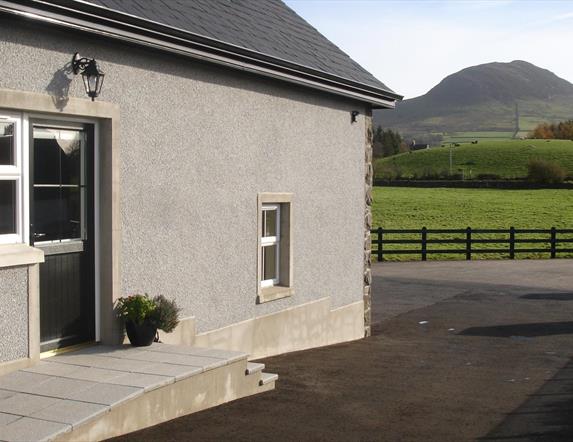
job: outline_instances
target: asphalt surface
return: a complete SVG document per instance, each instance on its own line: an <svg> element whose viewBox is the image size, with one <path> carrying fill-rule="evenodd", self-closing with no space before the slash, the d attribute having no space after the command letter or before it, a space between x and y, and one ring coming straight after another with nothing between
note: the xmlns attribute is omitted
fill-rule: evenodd
<svg viewBox="0 0 573 442"><path fill-rule="evenodd" d="M119 438L123 441L169 440L174 441L300 441L328 440L369 441L573 441L573 260L523 261L388 263L374 265L373 336L359 341L278 356L264 360L269 372L279 373L280 378L274 391L230 403Z"/></svg>

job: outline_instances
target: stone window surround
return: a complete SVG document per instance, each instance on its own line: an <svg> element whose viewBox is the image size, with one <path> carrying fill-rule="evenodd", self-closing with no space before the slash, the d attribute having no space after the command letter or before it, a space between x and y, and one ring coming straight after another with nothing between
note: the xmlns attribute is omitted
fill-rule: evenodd
<svg viewBox="0 0 573 442"><path fill-rule="evenodd" d="M85 118L97 120L99 124L99 162L100 166L99 195L98 201L100 210L99 217L100 269L98 282L100 289L100 341L110 344L119 343L121 339L121 328L113 313L114 300L121 296L119 263L120 257L121 232L119 197L119 151L118 132L120 111L116 104L70 97L62 110L58 109L52 96L33 92L0 89L0 109L48 115L56 117ZM44 257L38 258L35 248L22 244L0 245L0 267L19 265L36 265L31 261L42 262ZM39 302L31 302L28 317L34 336L29 336L34 343L29 352L29 362L37 360L39 356L39 346L34 342L39 340ZM29 296L39 293L39 282L37 278L30 278Z"/></svg>
<svg viewBox="0 0 573 442"><path fill-rule="evenodd" d="M291 238L292 226L292 207L293 193L280 193L264 192L258 194L257 203L257 295L257 304L267 302L292 296L294 294L293 281L292 242ZM281 204L281 209L280 230L281 236L279 272L280 276L280 280L279 284L271 287L261 287L260 283L262 270L261 253L262 219L262 206L265 204Z"/></svg>

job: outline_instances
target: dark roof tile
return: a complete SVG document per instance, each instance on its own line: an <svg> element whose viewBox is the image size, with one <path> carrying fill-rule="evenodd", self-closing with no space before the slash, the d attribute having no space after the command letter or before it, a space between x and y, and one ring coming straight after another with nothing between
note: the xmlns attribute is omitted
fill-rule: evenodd
<svg viewBox="0 0 573 442"><path fill-rule="evenodd" d="M285 60L377 88L393 92L321 34L280 0L95 0L87 0L94 4L156 22L165 25L221 41Z"/></svg>

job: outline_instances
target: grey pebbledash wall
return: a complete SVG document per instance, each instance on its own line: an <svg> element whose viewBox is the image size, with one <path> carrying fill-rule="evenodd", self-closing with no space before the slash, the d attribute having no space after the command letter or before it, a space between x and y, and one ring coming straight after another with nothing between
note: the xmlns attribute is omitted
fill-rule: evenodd
<svg viewBox="0 0 573 442"><path fill-rule="evenodd" d="M28 271L27 267L13 267L0 269L0 331L1 335L0 344L0 363L28 357Z"/></svg>
<svg viewBox="0 0 573 442"><path fill-rule="evenodd" d="M73 78L63 71L74 52L97 59L106 74L101 100L120 105L122 253L121 270L123 293L145 292L175 297L186 315L195 315L199 333L329 296L334 308L364 299L364 187L365 105L300 87L194 61L49 28L40 28L12 19L0 18L1 39L0 46L0 88L50 93L65 104L65 95L85 97L80 78ZM255 304L257 288L257 194L261 192L292 192L294 287L295 293L292 297L259 305ZM359 122L351 124L350 111L360 110Z"/></svg>

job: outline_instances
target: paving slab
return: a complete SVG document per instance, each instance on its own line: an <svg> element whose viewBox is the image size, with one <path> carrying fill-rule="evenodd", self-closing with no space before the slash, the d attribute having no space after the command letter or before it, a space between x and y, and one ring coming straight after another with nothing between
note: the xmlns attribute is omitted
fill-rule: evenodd
<svg viewBox="0 0 573 442"><path fill-rule="evenodd" d="M39 384L50 379L50 376L33 373L26 372L22 371L17 371L8 374L4 376L0 377L0 389L7 390L16 391L20 392L25 390L28 386Z"/></svg>
<svg viewBox="0 0 573 442"><path fill-rule="evenodd" d="M82 366L114 370L130 372L136 364L131 360L123 359L115 357L110 357L102 355L80 354L72 355L66 357L62 357L56 356L58 363L68 364Z"/></svg>
<svg viewBox="0 0 573 442"><path fill-rule="evenodd" d="M3 413L0 412L0 427L4 426L16 420L21 418L22 416L17 415L13 414Z"/></svg>
<svg viewBox="0 0 573 442"><path fill-rule="evenodd" d="M25 416L29 416L60 401L60 399L49 397L38 396L25 393L17 393L10 397L2 400L0 400L0 412Z"/></svg>
<svg viewBox="0 0 573 442"><path fill-rule="evenodd" d="M21 371L46 375L51 376L64 376L68 373L71 373L79 368L76 366L45 361L40 361L39 363L31 367L26 368Z"/></svg>
<svg viewBox="0 0 573 442"><path fill-rule="evenodd" d="M7 390L0 390L0 400L5 399L12 396L16 394L15 392Z"/></svg>
<svg viewBox="0 0 573 442"><path fill-rule="evenodd" d="M105 384L96 384L88 389L68 394L67 399L111 406L116 406L124 402L132 399L144 393L144 388Z"/></svg>
<svg viewBox="0 0 573 442"><path fill-rule="evenodd" d="M228 362L224 359L171 353L159 352L145 352L142 354L129 355L125 357L125 360L139 361L146 361L164 363L168 364L183 365L201 367L205 370L214 368L225 365Z"/></svg>
<svg viewBox="0 0 573 442"><path fill-rule="evenodd" d="M62 377L101 383L106 383L119 376L123 376L125 372L116 370L101 369L92 367L76 366L64 364L52 364L55 365L60 365L66 367L73 367L72 371L61 374Z"/></svg>
<svg viewBox="0 0 573 442"><path fill-rule="evenodd" d="M39 411L33 414L31 417L44 420L68 424L76 427L89 420L109 411L110 407L106 405L83 402L68 400L63 400Z"/></svg>
<svg viewBox="0 0 573 442"><path fill-rule="evenodd" d="M161 376L149 374L137 373L126 373L106 381L110 384L127 386L144 388L146 392L156 389L175 382L175 376Z"/></svg>
<svg viewBox="0 0 573 442"><path fill-rule="evenodd" d="M209 357L219 359L225 359L229 363L234 362L238 360L245 359L249 356L246 353L235 351L216 349L201 347L176 346L172 345L155 344L150 347L148 351L155 352L181 354L195 356Z"/></svg>
<svg viewBox="0 0 573 442"><path fill-rule="evenodd" d="M59 434L69 431L73 428L69 425L26 417L24 417L0 428L0 440L7 442L49 441Z"/></svg>
<svg viewBox="0 0 573 442"><path fill-rule="evenodd" d="M26 393L43 396L58 398L68 398L70 394L78 393L91 387L98 384L97 383L88 381L54 376L50 379L41 383L28 385L23 391Z"/></svg>
<svg viewBox="0 0 573 442"><path fill-rule="evenodd" d="M203 372L203 368L201 367L156 363L151 364L143 364L137 367L134 367L133 372L135 373L150 374L154 375L171 376L175 377L175 380L178 381Z"/></svg>

